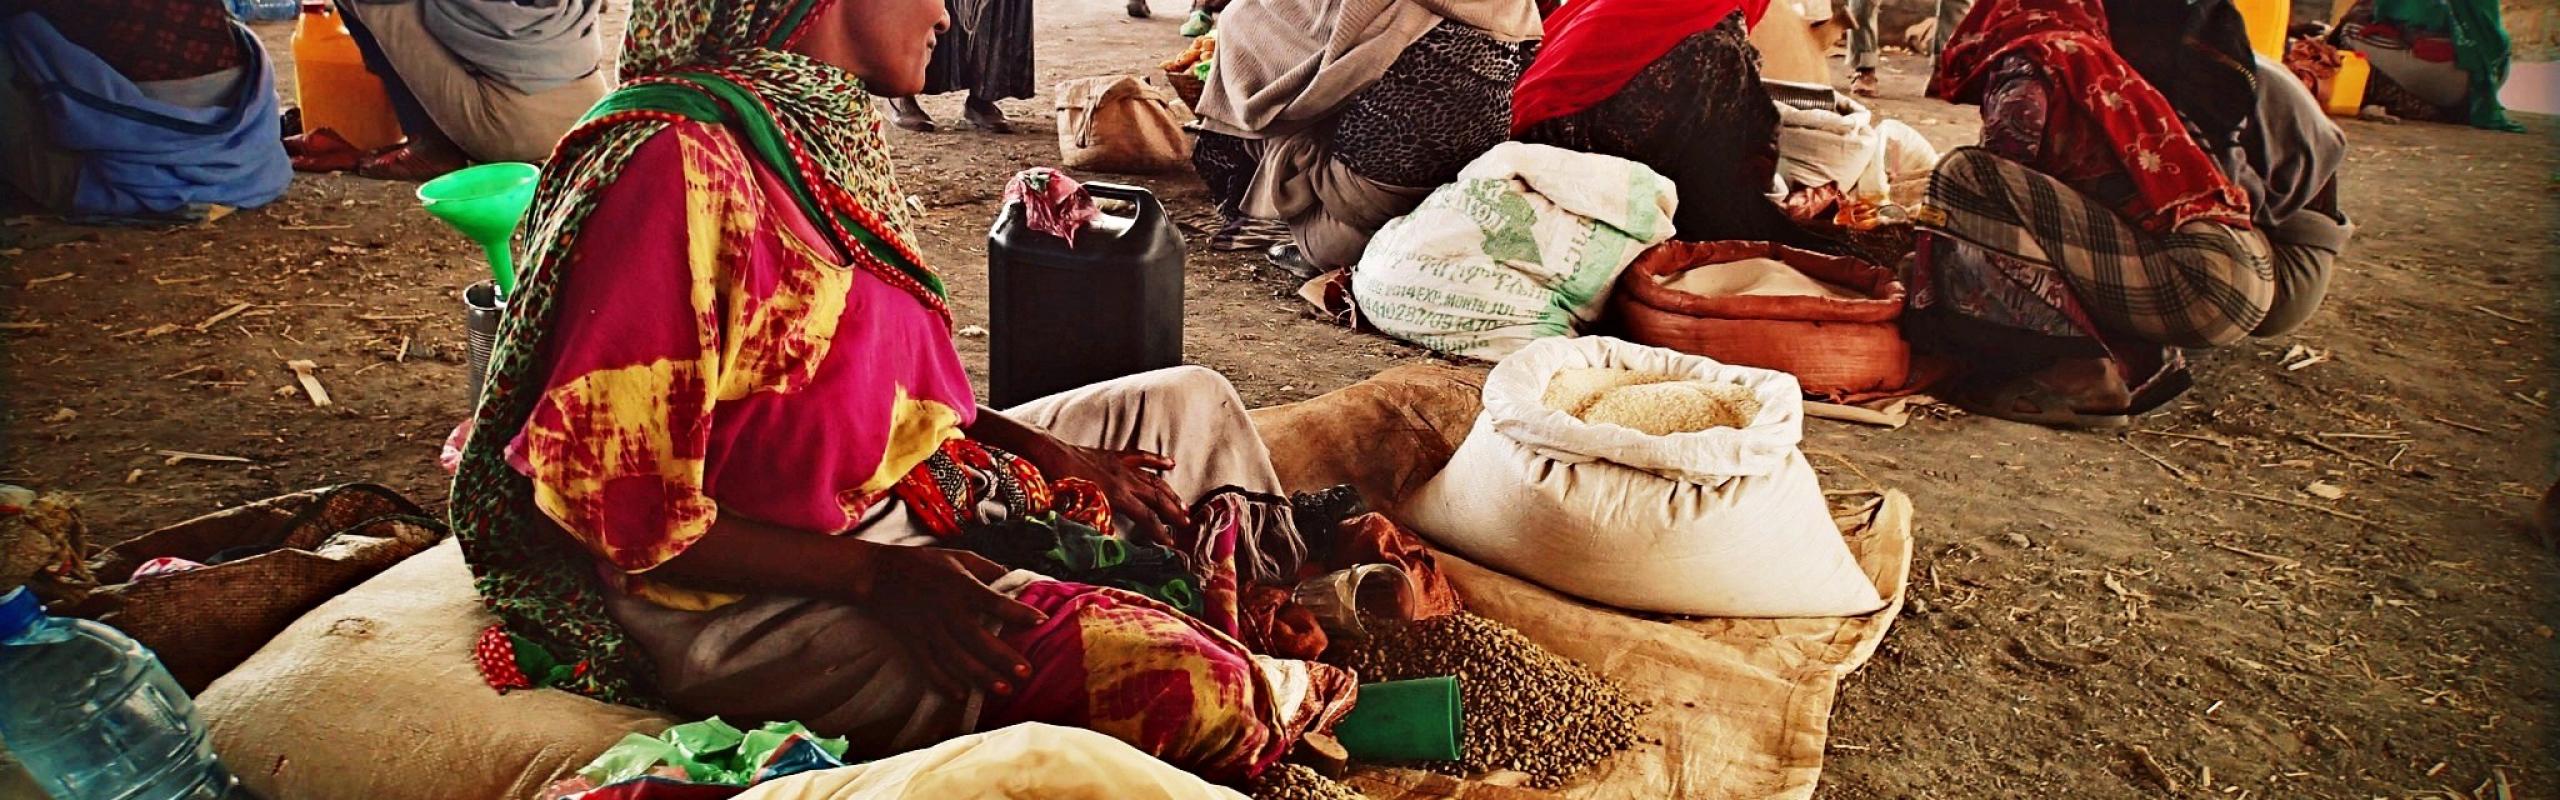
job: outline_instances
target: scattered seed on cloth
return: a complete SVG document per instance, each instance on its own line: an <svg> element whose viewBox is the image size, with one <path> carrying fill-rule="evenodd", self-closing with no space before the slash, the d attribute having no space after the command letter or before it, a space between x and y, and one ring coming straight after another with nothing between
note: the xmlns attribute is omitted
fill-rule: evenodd
<svg viewBox="0 0 2560 800"><path fill-rule="evenodd" d="M1252 784L1250 795L1254 800L1362 800L1362 794L1303 765L1288 763L1274 765Z"/></svg>
<svg viewBox="0 0 2560 800"><path fill-rule="evenodd" d="M1417 764L1423 769L1464 777L1505 769L1530 775L1532 788L1552 789L1635 743L1635 721L1649 709L1583 665L1543 649L1506 625L1473 614L1461 613L1415 622L1382 621L1368 641L1349 651L1346 663L1364 683L1452 675L1460 679L1462 713L1462 761Z"/></svg>

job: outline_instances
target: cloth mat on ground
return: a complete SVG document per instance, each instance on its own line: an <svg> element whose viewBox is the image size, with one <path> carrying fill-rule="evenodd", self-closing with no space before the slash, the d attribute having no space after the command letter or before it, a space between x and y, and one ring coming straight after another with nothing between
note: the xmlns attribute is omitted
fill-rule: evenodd
<svg viewBox="0 0 2560 800"><path fill-rule="evenodd" d="M1851 551L1888 603L1882 610L1856 617L1796 619L1665 619L1642 617L1584 603L1440 551L1436 554L1471 612L1511 625L1543 647L1591 666L1655 708L1639 722L1637 747L1603 763L1557 793L1576 800L1628 800L1678 797L1796 799L1812 797L1820 775L1831 713L1841 678L1871 658L1902 606L1913 552L1912 505L1901 492L1886 491L1837 518Z"/></svg>
<svg viewBox="0 0 2560 800"><path fill-rule="evenodd" d="M860 765L798 775L764 783L739 796L736 800L927 800L935 798L972 798L1036 800L1232 800L1243 796L1172 767L1110 736L1082 729L1027 723L958 738L930 748Z"/></svg>

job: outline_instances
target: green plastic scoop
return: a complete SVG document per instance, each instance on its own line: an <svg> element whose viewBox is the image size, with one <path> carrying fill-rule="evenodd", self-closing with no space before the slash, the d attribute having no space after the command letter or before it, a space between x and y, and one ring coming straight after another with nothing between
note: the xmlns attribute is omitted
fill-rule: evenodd
<svg viewBox="0 0 2560 800"><path fill-rule="evenodd" d="M516 281L509 243L534 194L540 168L528 163L503 162L484 164L452 172L421 185L416 192L425 209L483 247L500 294L512 294Z"/></svg>

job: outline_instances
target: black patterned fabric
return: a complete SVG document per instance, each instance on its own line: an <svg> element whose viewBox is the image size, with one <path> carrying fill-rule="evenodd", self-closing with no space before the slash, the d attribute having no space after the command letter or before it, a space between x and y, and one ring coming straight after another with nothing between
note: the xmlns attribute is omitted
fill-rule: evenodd
<svg viewBox="0 0 2560 800"><path fill-rule="evenodd" d="M1758 51L1750 44L1739 12L1710 29L1689 37L1636 75L1612 97L1584 111L1535 124L1515 137L1520 141L1618 157L1644 163L1675 183L1680 197L1674 218L1678 239L1689 241L1753 240L1775 242L1825 253L1855 254L1849 244L1796 226L1768 196L1777 168L1778 110L1760 80Z"/></svg>
<svg viewBox="0 0 2560 800"><path fill-rule="evenodd" d="M1434 187L1451 182L1465 165L1506 139L1511 113L1511 91L1534 57L1538 41L1504 42L1477 28L1445 21L1407 48L1375 84L1353 96L1335 120L1328 148L1336 160L1362 176L1381 183L1409 187Z"/></svg>

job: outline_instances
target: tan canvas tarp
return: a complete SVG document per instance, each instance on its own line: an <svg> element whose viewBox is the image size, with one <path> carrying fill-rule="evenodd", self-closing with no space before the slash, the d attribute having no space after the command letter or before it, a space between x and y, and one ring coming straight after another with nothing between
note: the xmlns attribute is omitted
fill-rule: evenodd
<svg viewBox="0 0 2560 800"><path fill-rule="evenodd" d="M1547 649L1590 665L1654 707L1638 728L1638 747L1598 766L1558 793L1566 798L1646 800L1665 798L1770 799L1811 797L1821 770L1831 711L1840 679L1871 657L1902 605L1913 550L1910 500L1899 492L1889 492L1839 523L1852 551L1889 604L1880 611L1857 617L1810 619L1717 619L1657 621L1587 604L1473 564L1445 551L1438 557L1472 612L1506 623ZM1363 790L1398 798L1482 796L1463 792L1384 792L1380 781L1361 780Z"/></svg>

